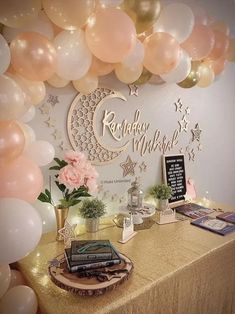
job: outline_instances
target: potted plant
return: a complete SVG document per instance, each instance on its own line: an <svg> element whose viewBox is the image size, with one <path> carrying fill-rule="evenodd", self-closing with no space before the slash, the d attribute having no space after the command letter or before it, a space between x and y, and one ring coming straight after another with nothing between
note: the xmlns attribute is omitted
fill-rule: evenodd
<svg viewBox="0 0 235 314"><path fill-rule="evenodd" d="M106 205L100 200L96 198L92 199L87 199L83 200L82 204L79 210L80 211L80 215L85 219L85 224L87 232L94 232L98 231L99 223L99 218L105 214L106 212Z"/></svg>
<svg viewBox="0 0 235 314"><path fill-rule="evenodd" d="M170 186L164 184L160 184L150 188L149 193L149 195L155 199L156 200L157 198L158 202L158 209L161 211L163 211L167 209L168 207L168 201L172 194L172 190Z"/></svg>

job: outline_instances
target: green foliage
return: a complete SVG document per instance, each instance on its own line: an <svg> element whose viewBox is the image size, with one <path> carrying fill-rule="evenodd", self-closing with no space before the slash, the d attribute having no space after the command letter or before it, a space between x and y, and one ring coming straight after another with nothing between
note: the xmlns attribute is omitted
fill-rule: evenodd
<svg viewBox="0 0 235 314"><path fill-rule="evenodd" d="M158 184L160 185L156 185L150 188L147 194L155 199L159 199L163 200L168 199L170 198L172 194L172 190L170 186L163 184Z"/></svg>
<svg viewBox="0 0 235 314"><path fill-rule="evenodd" d="M102 216L106 213L106 205L100 200L96 198L92 199L87 199L83 200L81 208L79 209L80 213L83 218L98 218Z"/></svg>

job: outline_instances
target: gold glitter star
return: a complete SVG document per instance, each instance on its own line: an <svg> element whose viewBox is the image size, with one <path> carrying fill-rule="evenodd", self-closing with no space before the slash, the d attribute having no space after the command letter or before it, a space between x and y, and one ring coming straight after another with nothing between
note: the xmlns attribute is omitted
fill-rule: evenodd
<svg viewBox="0 0 235 314"><path fill-rule="evenodd" d="M75 238L76 234L75 236L75 231L74 231L76 227L76 224L75 226L70 224L66 219L65 223L64 228L61 229L57 232L60 234L61 234L64 240L64 243L66 247L69 247L71 245L71 241Z"/></svg>
<svg viewBox="0 0 235 314"><path fill-rule="evenodd" d="M176 106L176 110L174 111L178 112L182 112L182 109L183 105L180 98L177 100L178 101L173 104Z"/></svg>
<svg viewBox="0 0 235 314"><path fill-rule="evenodd" d="M191 129L192 135L193 133L192 141L193 141L197 140L199 143L200 139L200 136L202 131L199 127L199 124L198 123L196 124L194 129Z"/></svg>
<svg viewBox="0 0 235 314"><path fill-rule="evenodd" d="M49 128L55 127L55 120L50 117L45 121L44 121L46 125L47 123L48 127L51 127Z"/></svg>
<svg viewBox="0 0 235 314"><path fill-rule="evenodd" d="M198 151L202 151L203 147L203 146L200 142L198 146L197 145Z"/></svg>
<svg viewBox="0 0 235 314"><path fill-rule="evenodd" d="M120 165L123 169L123 177L127 177L125 176L130 175L134 176L135 174L135 169L134 169L137 164L137 162L133 162L130 157L129 155L124 163L123 161Z"/></svg>
<svg viewBox="0 0 235 314"><path fill-rule="evenodd" d="M188 106L185 110L185 114L188 115L190 114L190 108Z"/></svg>
<svg viewBox="0 0 235 314"><path fill-rule="evenodd" d="M139 165L140 172L143 173L141 172L146 172L147 166L144 161Z"/></svg>
<svg viewBox="0 0 235 314"><path fill-rule="evenodd" d="M186 132L188 131L188 127L189 121L187 120L185 115L184 115L182 120L180 121L178 121L178 122L180 126L180 132L184 131Z"/></svg>
<svg viewBox="0 0 235 314"><path fill-rule="evenodd" d="M129 84L128 86L130 90L129 93L130 96L134 96L138 97L138 86L133 84Z"/></svg>

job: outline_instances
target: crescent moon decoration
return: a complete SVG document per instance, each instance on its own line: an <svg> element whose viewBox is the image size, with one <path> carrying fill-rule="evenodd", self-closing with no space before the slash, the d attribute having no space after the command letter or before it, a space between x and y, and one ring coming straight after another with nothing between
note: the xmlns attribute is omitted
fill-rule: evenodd
<svg viewBox="0 0 235 314"><path fill-rule="evenodd" d="M109 163L118 158L127 147L128 143L118 148L112 148L104 147L101 142L96 130L96 126L97 114L102 105L106 102L107 99L117 98L126 101L126 98L120 93L110 89L106 88L97 88L93 93L86 95L82 94L78 94L73 101L71 105L68 113L67 124L67 128L69 140L74 150L82 151L87 153L89 159L92 163L97 165Z"/></svg>

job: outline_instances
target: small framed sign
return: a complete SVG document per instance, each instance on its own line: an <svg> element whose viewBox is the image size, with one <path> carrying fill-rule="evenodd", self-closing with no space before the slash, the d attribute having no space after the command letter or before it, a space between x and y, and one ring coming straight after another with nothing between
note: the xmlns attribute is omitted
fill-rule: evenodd
<svg viewBox="0 0 235 314"><path fill-rule="evenodd" d="M169 200L169 203L174 203L178 202L183 201L185 200L186 188L186 178L185 169L184 156L183 154L180 154L176 155L163 155L163 171L164 183L168 185L172 188L172 196Z"/></svg>

